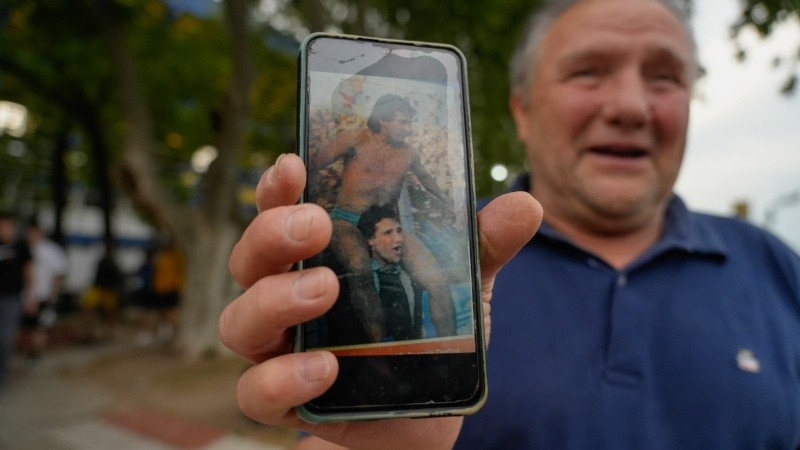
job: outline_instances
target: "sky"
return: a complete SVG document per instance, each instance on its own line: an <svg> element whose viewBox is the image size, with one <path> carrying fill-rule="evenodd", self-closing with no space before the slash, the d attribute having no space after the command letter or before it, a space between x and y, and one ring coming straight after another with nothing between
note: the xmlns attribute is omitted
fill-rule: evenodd
<svg viewBox="0 0 800 450"><path fill-rule="evenodd" d="M789 73L785 64L776 69L771 65L774 57L793 55L800 43L800 24L796 20L778 27L768 40L760 40L754 32L746 32L740 40L749 53L746 62L738 62L734 56L736 49L729 36L729 28L736 18L739 4L737 0L694 1L693 23L701 63L708 73L698 82L692 106L686 156L675 190L694 209L718 214L731 215L735 201L747 201L750 208L749 219L754 223L768 228L800 253L800 89L792 96L787 97L779 92ZM771 209L775 211L773 223L766 223L766 214ZM794 192L797 201L784 201Z"/></svg>

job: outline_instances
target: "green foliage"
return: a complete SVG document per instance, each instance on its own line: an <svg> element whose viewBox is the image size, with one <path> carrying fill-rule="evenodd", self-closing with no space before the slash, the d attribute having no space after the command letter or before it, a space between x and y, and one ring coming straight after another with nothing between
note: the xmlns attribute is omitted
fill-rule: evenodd
<svg viewBox="0 0 800 450"><path fill-rule="evenodd" d="M769 37L777 25L786 24L800 25L800 0L745 0L743 4L741 15L735 24L731 28L732 37L736 40L743 29L753 29L762 37ZM800 74L800 43L797 43L797 50L792 54L777 56L773 63L773 67L784 70L787 74L784 83L780 89L781 93L788 95L794 94ZM747 52L737 40L737 59L744 60L747 56Z"/></svg>
<svg viewBox="0 0 800 450"><path fill-rule="evenodd" d="M800 1L796 0L745 0L739 21L734 26L734 30L747 26L755 28L761 36L769 36L772 32L775 26L791 19L800 19Z"/></svg>
<svg viewBox="0 0 800 450"><path fill-rule="evenodd" d="M28 132L22 139L27 149L25 157L4 161L4 168L21 177L19 191L3 192L3 202L19 203L21 198L9 198L13 195L26 197L25 193L33 191L33 198L48 198L48 183L43 174L49 173L54 137L65 128L65 123L81 116L105 103L109 95L110 85L107 75L110 67L107 59L97 57L102 51L101 45L90 37L96 30L87 15L75 14L76 10L87 8L87 3L80 1L69 2L12 0L5 8L4 21L0 23L0 98L26 105L29 117ZM89 177L85 159L72 158L81 164L68 165L70 179L74 182L86 183ZM85 141L76 138L73 151L84 155L87 150Z"/></svg>
<svg viewBox="0 0 800 450"><path fill-rule="evenodd" d="M268 50L262 46L256 50L256 75L252 92L251 115L252 133L251 138L252 150L270 160L274 159L279 153L295 152L295 117L297 80L296 75L297 70L294 58Z"/></svg>
<svg viewBox="0 0 800 450"><path fill-rule="evenodd" d="M97 5L104 5L124 27L119 32L123 33L134 57L137 74L142 82L156 141L153 148L163 181L180 197L188 199L193 188L185 176L192 153L202 146L215 144L221 106L230 81L232 45L229 31L221 16L200 17L172 12L161 0L13 0L0 17L7 17L0 25L0 98L25 104L40 126L25 139L41 138L43 132L53 134L65 126L85 135L86 131L82 118L92 113L100 120L102 137L110 150L112 163L121 151L127 126L121 113L109 45L103 34ZM253 46L258 67L252 101L253 147L268 160L290 148L294 139L295 69L293 58L270 50L263 39L254 35ZM86 169L68 163L71 180L90 184ZM86 139L78 139L75 152L90 153ZM35 147L46 153L47 145ZM82 160L67 157L68 162Z"/></svg>

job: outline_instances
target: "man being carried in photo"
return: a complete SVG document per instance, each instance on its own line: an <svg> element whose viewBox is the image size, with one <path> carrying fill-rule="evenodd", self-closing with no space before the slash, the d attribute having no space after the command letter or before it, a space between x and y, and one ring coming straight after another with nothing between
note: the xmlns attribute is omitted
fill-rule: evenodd
<svg viewBox="0 0 800 450"><path fill-rule="evenodd" d="M333 223L333 237L328 250L341 266L349 287L351 301L371 341L380 342L384 340L384 331L380 325L384 320L372 277L370 250L366 240L356 226L362 213L374 205L397 205L401 190L409 172L413 173L424 188L447 208L451 208L450 201L424 167L419 152L408 145L407 140L412 134L411 124L415 113L407 99L387 93L378 99L368 120L366 129L340 132L332 144L311 155L311 173L315 173L342 157L344 162L336 205L330 212ZM438 268L437 262L427 247L411 233L405 236L405 256L403 264L413 281L429 292L431 315L438 336L455 335L453 304L446 278Z"/></svg>

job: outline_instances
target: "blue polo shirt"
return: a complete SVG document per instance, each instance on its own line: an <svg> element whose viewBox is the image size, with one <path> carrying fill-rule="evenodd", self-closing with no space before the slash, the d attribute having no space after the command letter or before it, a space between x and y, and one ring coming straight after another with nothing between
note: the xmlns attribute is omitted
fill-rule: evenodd
<svg viewBox="0 0 800 450"><path fill-rule="evenodd" d="M544 224L538 234L497 276L492 303L492 335L488 353L489 397L484 409L466 419L456 449L800 449L800 258L776 238L744 221L689 212L677 196L669 203L663 235L656 245L622 271L613 268Z"/></svg>

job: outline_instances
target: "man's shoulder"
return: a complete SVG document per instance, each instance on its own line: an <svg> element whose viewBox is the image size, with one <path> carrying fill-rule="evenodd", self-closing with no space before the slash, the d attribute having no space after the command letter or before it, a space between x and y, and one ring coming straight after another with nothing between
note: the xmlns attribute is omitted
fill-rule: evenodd
<svg viewBox="0 0 800 450"><path fill-rule="evenodd" d="M367 126L362 128L355 128L342 131L337 135L337 139L341 138L345 142L350 142L355 147L370 147L378 144L378 134Z"/></svg>
<svg viewBox="0 0 800 450"><path fill-rule="evenodd" d="M781 239L770 231L744 219L701 212L690 212L690 218L695 227L702 229L715 234L724 241L732 245L761 247L765 246L773 248L777 251L783 252L797 256L796 252Z"/></svg>
<svg viewBox="0 0 800 450"><path fill-rule="evenodd" d="M359 147L365 146L363 145L370 140L365 138L367 138L369 131L368 129L349 129L345 130L341 130L337 132L332 142L339 148L354 151Z"/></svg>
<svg viewBox="0 0 800 450"><path fill-rule="evenodd" d="M786 243L770 231L742 219L695 212L690 215L694 227L703 231L706 235L718 240L720 246L725 249L726 257L733 261L738 261L736 265L762 269L782 280L790 283L795 291L800 295L800 255Z"/></svg>
<svg viewBox="0 0 800 450"><path fill-rule="evenodd" d="M769 231L741 218L716 214L690 209L679 196L675 195L668 204L664 221L664 238L669 242L677 242L680 247L686 246L688 249L724 255L737 255L743 252L747 254L766 248L771 248L778 252L792 255L797 257L796 253L776 236Z"/></svg>

